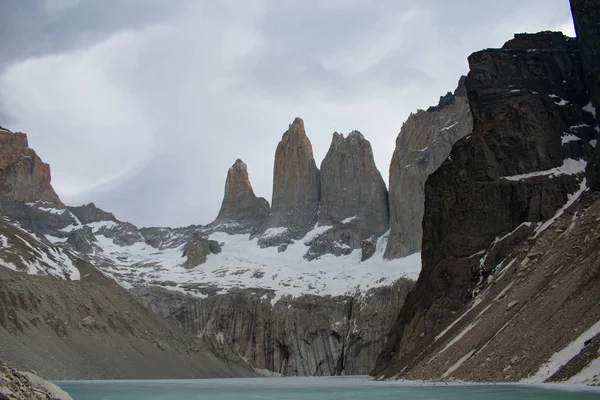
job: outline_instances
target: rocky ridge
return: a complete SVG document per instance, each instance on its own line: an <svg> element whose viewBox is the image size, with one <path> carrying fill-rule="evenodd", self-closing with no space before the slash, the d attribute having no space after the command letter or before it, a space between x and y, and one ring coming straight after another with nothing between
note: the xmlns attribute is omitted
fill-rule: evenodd
<svg viewBox="0 0 600 400"><path fill-rule="evenodd" d="M454 93L449 92L441 98L439 104L425 111L419 110L411 115L403 125L396 141L396 146L390 166L390 191L389 195L390 209L390 232L385 257L391 259L403 257L421 250L422 229L421 225L424 209L424 188L427 177L436 170L449 155L454 143L471 132L473 123L464 85L465 77L461 77Z"/></svg>
<svg viewBox="0 0 600 400"><path fill-rule="evenodd" d="M433 363L432 355L444 353L478 322L477 318L438 353L430 352L444 332L458 322L456 317L476 295L487 290L496 272L508 267L510 251L529 238L535 238L558 218L585 190L584 170L593 150L595 135L595 121L584 79L578 42L553 31L535 34L518 34L501 49L490 49L475 53L469 57L470 71L466 81L467 94L473 117L473 132L456 143L449 157L427 181L425 188L425 211L423 221L423 267L415 288L409 295L374 372L385 377L414 377L426 369L425 363ZM483 349L473 347L471 352L440 358L446 364L446 370L430 370L429 379L455 377ZM505 364L501 372L492 367L489 372L490 380L515 380L539 365L540 359L533 358L528 370L521 368L516 375ZM592 310L581 330L598 319ZM582 264L582 274L593 274L588 262ZM558 323L557 329L569 329L567 318ZM506 306L506 311L513 310L518 301ZM479 316L484 316L489 307L480 311ZM535 307L528 311L535 313L541 310ZM479 374L474 379L487 380ZM526 346L520 340L515 346ZM542 357L550 355L547 348ZM560 269L560 263L552 266Z"/></svg>

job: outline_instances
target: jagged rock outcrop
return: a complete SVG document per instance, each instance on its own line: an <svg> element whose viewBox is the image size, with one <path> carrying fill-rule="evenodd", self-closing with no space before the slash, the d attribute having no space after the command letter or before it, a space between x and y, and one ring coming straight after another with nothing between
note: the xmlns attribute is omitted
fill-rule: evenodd
<svg viewBox="0 0 600 400"><path fill-rule="evenodd" d="M214 240L209 240L207 237L201 236L192 241L187 244L184 249L184 254L187 258L185 265L186 268L193 268L206 262L208 255L213 254L218 254L222 251L220 244Z"/></svg>
<svg viewBox="0 0 600 400"><path fill-rule="evenodd" d="M273 194L271 209L269 216L261 230L261 235L257 243L263 247L280 245L294 239L300 239L316 225L321 191L320 174L313 156L312 146L305 132L303 119L296 118L284 134L277 147L274 165Z"/></svg>
<svg viewBox="0 0 600 400"><path fill-rule="evenodd" d="M99 208L93 203L90 203L85 205L79 206L71 206L67 207L71 213L77 217L81 223L86 224L95 222L110 221L118 222L113 213L107 212Z"/></svg>
<svg viewBox="0 0 600 400"><path fill-rule="evenodd" d="M449 157L426 181L423 229L422 270L414 290L410 293L374 372L392 376L406 369L453 319L458 311L478 292L494 269L507 255L507 251L526 237L542 222L552 218L582 186L583 170L593 147L588 143L595 136L593 116L582 109L589 103L577 42L560 33L544 32L536 34L518 34L501 49L489 49L472 54L469 58L470 71L466 81L467 94L474 121L473 132L456 143Z"/></svg>
<svg viewBox="0 0 600 400"><path fill-rule="evenodd" d="M97 242L97 240L93 233L92 228L88 226L84 226L80 229L77 229L72 231L69 235L66 242L69 245L75 250L82 253L92 253L94 249L94 242Z"/></svg>
<svg viewBox="0 0 600 400"><path fill-rule="evenodd" d="M571 7L574 19L577 36L581 49L581 55L586 82L590 96L597 123L598 132L600 132L600 94L600 30L598 27L598 21L600 18L600 2L592 0L571 0ZM600 146L596 145L594 154L587 167L586 176L589 187L595 190L600 190ZM598 133L596 139L598 142Z"/></svg>
<svg viewBox="0 0 600 400"><path fill-rule="evenodd" d="M402 366L398 365L385 372L385 376L393 376L400 372L403 379L468 381L485 382L517 382L525 380L559 382L576 377L574 382L598 386L600 371L590 363L599 358L600 338L597 328L600 318L600 253L598 249L600 245L600 195L596 192L584 192L580 199L552 224L542 231L532 232L519 244L505 243L506 258L500 261L487 280L486 286L464 307L453 315L452 323L429 340L427 348ZM546 364L553 355L560 352L564 352L557 362ZM587 367L587 372L576 378Z"/></svg>
<svg viewBox="0 0 600 400"><path fill-rule="evenodd" d="M393 286L372 289L360 295L335 297L306 295L295 298L284 297L271 305L274 295L269 290L254 289L234 290L222 295L211 295L206 298L196 298L156 287L146 286L136 287L131 291L160 316L177 324L190 334L205 337L218 337L233 344L234 348L255 368L264 369L287 376L354 375L366 374L373 366L376 358L386 339L386 334L402 304L407 292L414 282L400 279Z"/></svg>
<svg viewBox="0 0 600 400"><path fill-rule="evenodd" d="M465 77L461 77L457 88L454 93L449 92L441 98L439 104L425 111L419 110L409 116L408 120L404 123L396 140L396 146L390 166L390 190L389 194L390 208L390 233L384 257L388 259L400 258L419 251L421 247L422 231L422 221L424 209L424 188L427 177L436 170L449 155L454 143L472 131L473 123L464 85Z"/></svg>
<svg viewBox="0 0 600 400"><path fill-rule="evenodd" d="M38 201L43 201L58 205L63 205L50 183L51 179L50 166L42 161L32 149L28 147L27 135L23 133L13 133L0 129L0 202L13 201L25 203L34 203Z"/></svg>
<svg viewBox="0 0 600 400"><path fill-rule="evenodd" d="M248 177L247 166L242 160L238 159L228 171L225 187L225 192L220 211L216 219L212 224L212 228L220 231L224 231L232 234L237 233L248 233L252 234L262 227L269 215L270 206L266 199L262 198L256 197Z"/></svg>
<svg viewBox="0 0 600 400"><path fill-rule="evenodd" d="M379 237L389 229L389 212L387 187L375 165L371 145L359 131L352 131L346 139L341 133L334 132L330 148L321 165L321 198L318 222L319 226L332 226L327 232L313 239L310 248L305 256L308 259L313 259L327 253L338 255L345 254L361 247L362 241L374 235Z"/></svg>

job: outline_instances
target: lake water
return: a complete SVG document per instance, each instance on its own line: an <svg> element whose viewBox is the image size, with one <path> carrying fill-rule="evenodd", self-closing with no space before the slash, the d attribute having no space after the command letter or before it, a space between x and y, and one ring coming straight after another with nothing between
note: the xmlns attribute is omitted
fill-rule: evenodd
<svg viewBox="0 0 600 400"><path fill-rule="evenodd" d="M76 400L152 400L156 399L175 400L205 399L226 400L237 399L288 400L356 399L377 400L397 399L424 400L467 400L471 399L500 400L527 399L545 400L584 399L600 399L600 389L562 386L502 385L419 385L414 383L390 382L375 382L366 377L325 377L321 378L265 378L202 380L159 380L137 381L70 381L58 382L59 386L68 392Z"/></svg>

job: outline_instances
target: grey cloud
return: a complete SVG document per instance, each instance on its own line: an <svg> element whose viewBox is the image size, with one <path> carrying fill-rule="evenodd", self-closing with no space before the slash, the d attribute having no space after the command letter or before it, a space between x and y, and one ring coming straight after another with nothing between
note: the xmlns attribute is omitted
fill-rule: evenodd
<svg viewBox="0 0 600 400"><path fill-rule="evenodd" d="M357 128L371 141L378 167L386 178L395 139L402 123L411 111L437 103L439 96L455 88L458 77L467 72L466 57L473 51L502 44L517 30L539 30L559 27L570 20L567 0L447 1L342 1L258 0L254 1L84 0L50 11L42 0L0 1L0 126L28 131L31 145L53 168L53 181L64 201L75 204L93 201L122 219L141 225L184 225L209 222L218 213L227 170L238 157L247 162L251 181L257 194L270 200L274 150L288 124L297 116L303 117L319 165L327 150L333 131L348 132Z"/></svg>

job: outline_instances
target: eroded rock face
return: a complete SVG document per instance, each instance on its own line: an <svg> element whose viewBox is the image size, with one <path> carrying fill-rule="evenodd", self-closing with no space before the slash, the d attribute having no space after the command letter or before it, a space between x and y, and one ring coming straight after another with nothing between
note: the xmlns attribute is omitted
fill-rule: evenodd
<svg viewBox="0 0 600 400"><path fill-rule="evenodd" d="M471 132L473 123L464 85L465 77L461 77L457 88L454 93L449 93L440 98L439 106L431 107L426 111L420 110L409 116L408 120L404 123L396 140L396 146L390 166L390 234L384 257L388 259L400 258L421 250L422 228L422 221L424 209L424 188L427 177L436 170L449 155L454 143Z"/></svg>
<svg viewBox="0 0 600 400"><path fill-rule="evenodd" d="M334 133L330 148L321 165L321 199L318 222L320 226L333 226L327 233L314 239L306 257L312 259L327 253L337 254L360 248L362 241L374 235L378 237L388 230L389 216L387 189L381 175L375 165L371 145L359 131L352 131L346 139L342 134Z"/></svg>
<svg viewBox="0 0 600 400"><path fill-rule="evenodd" d="M0 201L12 201L26 203L34 203L38 201L43 201L62 206L60 199L50 184L51 178L50 167L39 158L33 149L29 149L26 133L14 133L4 130L0 130Z"/></svg>
<svg viewBox="0 0 600 400"><path fill-rule="evenodd" d="M263 198L256 197L248 177L247 166L242 160L238 159L228 171L223 201L218 216L212 225L216 229L230 233L255 233L265 222L269 214L269 203Z"/></svg>
<svg viewBox="0 0 600 400"><path fill-rule="evenodd" d="M231 342L237 351L255 368L264 369L287 376L355 375L368 373L372 368L376 358L386 339L386 334L412 285L412 281L399 280L392 286L369 290L361 296L339 296L335 297L306 295L296 298L283 298L271 305L273 292L257 289L232 290L224 295L210 295L204 299L188 296L156 287L146 286L136 287L131 291L160 316L177 324L190 334L195 336L200 334L204 337L218 337L227 342Z"/></svg>
<svg viewBox="0 0 600 400"><path fill-rule="evenodd" d="M262 235L258 241L260 246L278 246L291 240L302 238L316 224L321 190L320 179L320 174L315 162L310 141L306 135L303 120L297 117L284 134L277 147L274 165L273 196L271 209L268 219L261 229Z"/></svg>
<svg viewBox="0 0 600 400"><path fill-rule="evenodd" d="M597 22L600 18L600 5L597 1L589 0L571 0L571 7L574 19L577 36L581 49L581 56L583 63L583 68L585 75L585 79L591 99L591 104L595 109L595 115L600 133L600 113L596 110L600 110L600 30ZM588 164L586 175L589 187L595 190L600 190L600 146L596 146L594 155Z"/></svg>
<svg viewBox="0 0 600 400"><path fill-rule="evenodd" d="M519 235L522 227L533 229L534 224L550 219L568 200L570 196L582 188L583 169L592 149L589 142L593 137L593 117L582 108L590 101L585 87L577 43L559 33L543 32L534 35L518 34L501 49L490 49L475 53L469 57L470 71L466 81L467 93L474 120L473 132L456 143L449 157L426 181L423 226L422 270L415 288L410 294L374 372L398 372L420 353L453 318L453 313L466 304L478 287L505 257L510 246L504 246L513 232Z"/></svg>

